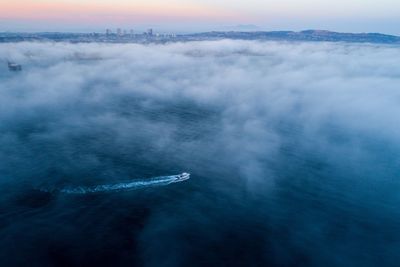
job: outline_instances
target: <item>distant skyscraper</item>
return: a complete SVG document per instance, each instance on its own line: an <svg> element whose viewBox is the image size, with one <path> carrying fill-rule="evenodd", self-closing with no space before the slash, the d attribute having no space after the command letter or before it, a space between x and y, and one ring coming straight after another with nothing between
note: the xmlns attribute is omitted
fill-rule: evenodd
<svg viewBox="0 0 400 267"><path fill-rule="evenodd" d="M132 28L130 31L130 35L133 36L134 34L134 30Z"/></svg>
<svg viewBox="0 0 400 267"><path fill-rule="evenodd" d="M106 29L106 35L111 35L112 33L113 32L109 29Z"/></svg>
<svg viewBox="0 0 400 267"><path fill-rule="evenodd" d="M147 34L150 36L154 35L153 34L153 29L149 28L151 29L148 29Z"/></svg>
<svg viewBox="0 0 400 267"><path fill-rule="evenodd" d="M120 36L122 35L122 32L121 28L117 28L117 35Z"/></svg>

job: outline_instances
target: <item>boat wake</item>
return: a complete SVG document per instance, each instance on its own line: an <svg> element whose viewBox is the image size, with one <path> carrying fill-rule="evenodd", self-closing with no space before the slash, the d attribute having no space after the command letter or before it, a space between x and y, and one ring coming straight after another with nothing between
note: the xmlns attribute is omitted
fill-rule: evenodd
<svg viewBox="0 0 400 267"><path fill-rule="evenodd" d="M120 183L91 186L66 187L59 190L60 193L73 194L81 194L98 193L105 192L122 191L126 191L150 187L159 186L163 186L184 181L190 178L190 173L183 173L178 175L164 176L156 177L147 179L139 180L134 180L127 182Z"/></svg>

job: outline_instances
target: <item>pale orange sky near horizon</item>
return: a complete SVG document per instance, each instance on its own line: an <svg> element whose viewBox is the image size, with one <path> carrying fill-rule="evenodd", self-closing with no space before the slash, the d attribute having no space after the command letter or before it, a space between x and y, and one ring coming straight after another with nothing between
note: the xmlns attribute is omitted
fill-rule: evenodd
<svg viewBox="0 0 400 267"><path fill-rule="evenodd" d="M101 1L94 4L83 1L79 2L73 1L34 1L36 2L28 1L21 3L23 1L8 1L0 0L1 13L0 18L7 19L59 19L63 20L68 19L86 19L91 18L94 20L100 20L105 17L116 17L120 16L125 17L130 16L130 19L135 20L136 15L141 19L158 17L163 18L167 17L172 18L190 18L194 19L207 18L215 19L236 18L240 18L240 15L224 10L220 10L206 6L198 5L192 3L180 4L170 1L167 3L158 3L155 5L150 2L134 1L128 3L124 1Z"/></svg>
<svg viewBox="0 0 400 267"><path fill-rule="evenodd" d="M33 27L37 25L52 27L81 27L102 28L108 25L124 25L157 23L164 25L173 24L188 28L198 25L246 24L265 25L270 28L315 28L336 29L365 30L389 32L396 28L393 24L400 22L400 1L394 0L338 0L334 1L322 0L245 0L171 0L167 1L157 0L99 0L95 1L83 0L34 0L0 0L0 31L17 25L21 28Z"/></svg>

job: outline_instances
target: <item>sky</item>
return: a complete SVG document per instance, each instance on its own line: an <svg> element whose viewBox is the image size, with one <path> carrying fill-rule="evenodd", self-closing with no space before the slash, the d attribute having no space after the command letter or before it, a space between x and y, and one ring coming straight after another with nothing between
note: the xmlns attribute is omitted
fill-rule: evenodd
<svg viewBox="0 0 400 267"><path fill-rule="evenodd" d="M237 0L173 0L169 1L155 0L99 0L95 1L83 0L12 0L0 0L0 31L84 31L103 31L107 28L114 29L118 27L143 31L148 27L152 27L159 31L189 32L211 30L290 30L320 29L349 32L377 32L393 34L400 34L400 30L397 26L400 22L400 1L394 0L338 0L334 1L322 0L249 0L245 1Z"/></svg>

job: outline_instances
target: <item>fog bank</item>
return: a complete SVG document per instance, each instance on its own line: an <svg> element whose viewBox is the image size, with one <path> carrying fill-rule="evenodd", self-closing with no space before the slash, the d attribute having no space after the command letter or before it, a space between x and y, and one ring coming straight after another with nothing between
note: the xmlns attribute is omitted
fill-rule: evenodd
<svg viewBox="0 0 400 267"><path fill-rule="evenodd" d="M399 47L363 44L224 41L177 43L163 45L34 43L0 44L0 57L22 64L23 72L8 72L6 64L0 67L0 208L1 262L7 265L25 264L32 261L47 266L66 264L166 266L215 266L220 265L279 266L394 266L398 263L397 248L400 243L398 206L400 185L398 177L400 142L400 90ZM105 194L89 198L37 193L36 188L62 188L66 186L91 186L122 182L137 178L177 174L186 171L192 174L191 180L170 187L120 194Z"/></svg>

